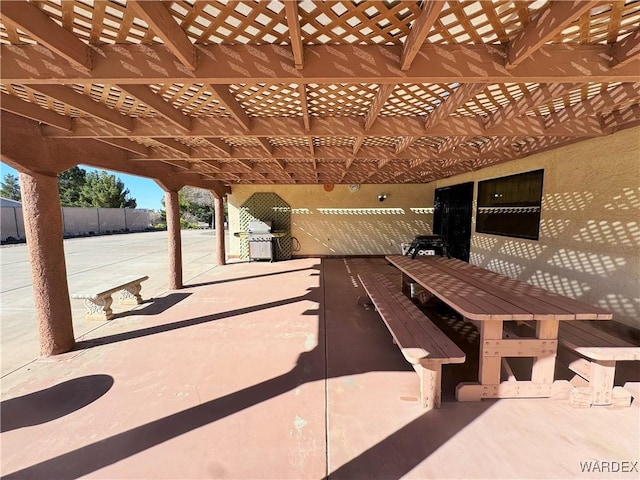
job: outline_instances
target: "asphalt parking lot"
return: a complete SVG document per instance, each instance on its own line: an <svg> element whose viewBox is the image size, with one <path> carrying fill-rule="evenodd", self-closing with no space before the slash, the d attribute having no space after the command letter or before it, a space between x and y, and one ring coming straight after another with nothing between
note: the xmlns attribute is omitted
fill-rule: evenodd
<svg viewBox="0 0 640 480"><path fill-rule="evenodd" d="M150 279L142 284L142 295L145 300L161 294L168 289L168 243L166 231L160 231L95 237L68 239L64 241L67 275L70 293L90 288L125 275L148 275ZM39 357L38 328L34 306L30 264L26 244L3 246L0 250L0 321L1 376L7 375ZM183 282L188 285L190 280L216 267L215 256L215 230L183 230L182 234ZM88 321L84 319L85 311L83 301L71 299L71 303L75 337L78 337L101 325L101 321ZM114 302L114 313L124 310Z"/></svg>

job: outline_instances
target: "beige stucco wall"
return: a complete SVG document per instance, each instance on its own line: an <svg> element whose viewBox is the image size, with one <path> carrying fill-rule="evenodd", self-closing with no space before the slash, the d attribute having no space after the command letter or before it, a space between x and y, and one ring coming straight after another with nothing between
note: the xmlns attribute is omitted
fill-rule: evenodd
<svg viewBox="0 0 640 480"><path fill-rule="evenodd" d="M333 191L327 193L321 185L289 186L241 186L233 186L232 194L229 198L229 229L231 233L239 231L238 209L254 192L275 192L291 206L292 236L298 240L300 248L294 255L360 255L400 253L400 243L410 241L417 233L427 234L432 232L433 206L433 190L425 185L361 185L359 191L351 192L347 185L336 185ZM239 239L232 237L229 254L239 255ZM386 201L378 201L378 194L387 194Z"/></svg>
<svg viewBox="0 0 640 480"><path fill-rule="evenodd" d="M336 186L332 192L325 192L321 186L235 186L229 198L230 232L238 231L237 208L253 193L259 191L276 191L292 208L292 235L300 241L300 255L349 255L399 253L399 244L418 234L431 233L434 190L439 187L471 181L476 181L545 168L540 236L539 241L532 241L474 233L472 237L471 263L614 311L618 321L640 328L640 127L638 127L481 170L425 185L362 185L358 192L350 192L347 186ZM232 239L229 253L237 255L239 251L238 239ZM381 193L389 195L385 202L379 203L376 196Z"/></svg>

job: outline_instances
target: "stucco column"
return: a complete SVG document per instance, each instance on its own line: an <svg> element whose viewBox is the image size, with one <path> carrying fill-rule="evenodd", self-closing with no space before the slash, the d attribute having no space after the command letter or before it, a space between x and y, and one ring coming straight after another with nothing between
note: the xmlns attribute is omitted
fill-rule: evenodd
<svg viewBox="0 0 640 480"><path fill-rule="evenodd" d="M178 192L171 190L165 192L165 199L168 239L169 269L169 289L179 289L183 287L182 270L181 230L180 225L180 216L178 198Z"/></svg>
<svg viewBox="0 0 640 480"><path fill-rule="evenodd" d="M217 265L226 265L225 241L224 218L224 196L216 197L214 194L215 227L216 231L216 261Z"/></svg>
<svg viewBox="0 0 640 480"><path fill-rule="evenodd" d="M34 300L40 335L40 354L47 356L71 351L75 344L63 243L63 225L58 190L58 180L55 174L50 175L19 172L20 180L26 239L31 265Z"/></svg>

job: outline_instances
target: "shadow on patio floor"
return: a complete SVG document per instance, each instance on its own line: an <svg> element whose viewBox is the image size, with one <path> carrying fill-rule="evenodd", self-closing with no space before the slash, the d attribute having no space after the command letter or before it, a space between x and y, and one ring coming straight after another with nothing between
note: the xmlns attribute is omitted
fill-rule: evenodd
<svg viewBox="0 0 640 480"><path fill-rule="evenodd" d="M321 268L310 259L292 262L305 268L290 268L290 263L229 265L227 279L200 282L189 291L168 295L152 316L147 308L99 328L78 345L83 354L35 365L39 372L22 372L25 383L15 388L40 390L3 401L3 428L5 411L22 412L3 435L3 478L74 478L86 475L113 478L372 478L490 477L498 461L503 478L529 477L558 478L558 464L573 462L575 456L596 455L601 451L587 440L605 425L620 432L612 448L634 445L637 410L583 412L569 409L566 403L549 400L461 404L451 401L455 384L475 374L472 362L443 370L443 408L425 413L417 407L418 380L374 311L363 308L359 299L364 292L352 279L359 269L386 268L379 260L354 261L326 260ZM70 405L43 416L36 406L57 397L57 388ZM580 425L579 438L563 436ZM461 447L465 453L465 463L460 460ZM33 441L45 437L46 445Z"/></svg>

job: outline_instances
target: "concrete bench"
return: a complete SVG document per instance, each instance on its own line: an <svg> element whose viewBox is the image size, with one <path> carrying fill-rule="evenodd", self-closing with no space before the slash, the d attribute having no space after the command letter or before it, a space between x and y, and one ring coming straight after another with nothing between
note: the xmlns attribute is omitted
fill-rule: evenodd
<svg viewBox="0 0 640 480"><path fill-rule="evenodd" d="M442 364L465 362L465 353L417 307L402 293L399 275L396 284L387 275L376 273L360 273L358 277L369 297L392 335L394 341L399 347L406 360L413 366L420 378L420 406L426 409L439 408L441 403L441 376Z"/></svg>
<svg viewBox="0 0 640 480"><path fill-rule="evenodd" d="M111 307L113 302L112 295L117 292L120 292L119 305L137 305L143 302L140 294L141 288L141 283L149 278L148 276L137 277L133 276L129 276L120 279L117 284L106 284L100 285L89 291L85 291L72 294L70 298L83 300L87 309L86 318L94 320L109 320L114 316Z"/></svg>
<svg viewBox="0 0 640 480"><path fill-rule="evenodd" d="M615 370L617 361L640 361L640 346L635 345L601 330L586 322L561 322L559 334L559 344L565 349L559 351L559 359L575 373L589 382L588 387L577 387L572 390L570 401L572 406L579 407L586 407L604 405L619 407L629 406L631 402L631 395L622 387L614 387Z"/></svg>

